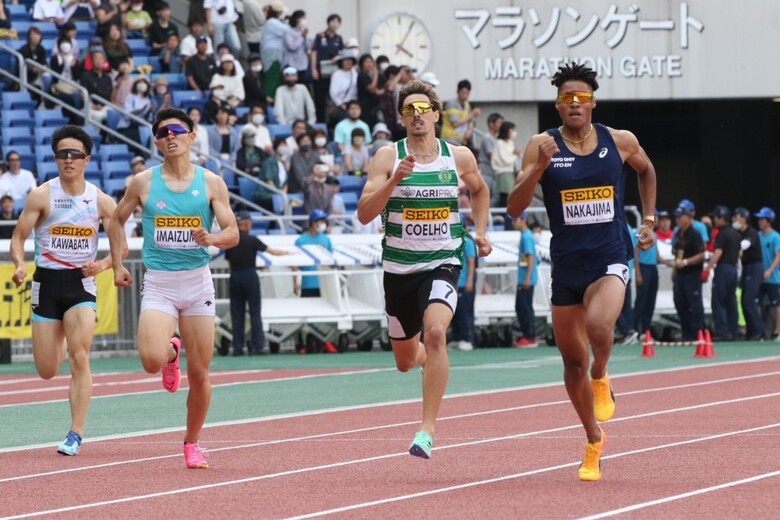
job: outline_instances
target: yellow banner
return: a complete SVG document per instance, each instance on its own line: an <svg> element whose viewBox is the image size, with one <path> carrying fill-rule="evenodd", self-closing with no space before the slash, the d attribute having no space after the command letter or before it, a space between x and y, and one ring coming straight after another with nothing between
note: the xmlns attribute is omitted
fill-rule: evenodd
<svg viewBox="0 0 780 520"><path fill-rule="evenodd" d="M24 339L31 338L31 318L32 310L30 305L32 276L35 269L34 263L28 263L26 267L28 272L28 276L23 285L17 288L11 279L15 270L13 264L0 264L0 339ZM96 335L113 334L118 333L118 291L113 282L113 270L107 270L96 276L96 281L98 296L97 300Z"/></svg>

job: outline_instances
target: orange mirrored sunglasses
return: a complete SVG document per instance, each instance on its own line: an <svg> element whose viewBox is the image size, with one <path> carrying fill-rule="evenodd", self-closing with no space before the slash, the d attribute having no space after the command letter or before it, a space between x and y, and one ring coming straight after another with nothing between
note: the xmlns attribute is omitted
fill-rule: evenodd
<svg viewBox="0 0 780 520"><path fill-rule="evenodd" d="M572 92L566 92L559 94L556 100L556 104L570 104L575 103L582 104L586 102L595 103L595 98L593 93L586 92L580 91L576 91Z"/></svg>

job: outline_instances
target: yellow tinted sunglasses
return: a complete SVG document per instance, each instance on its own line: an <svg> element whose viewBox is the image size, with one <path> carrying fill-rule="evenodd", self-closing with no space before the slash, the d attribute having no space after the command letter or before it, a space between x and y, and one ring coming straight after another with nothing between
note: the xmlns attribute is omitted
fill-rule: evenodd
<svg viewBox="0 0 780 520"><path fill-rule="evenodd" d="M415 111L421 115L429 112L433 110L434 108L433 104L426 102L420 102L416 101L410 103L403 106L401 110L401 116L414 116Z"/></svg>
<svg viewBox="0 0 780 520"><path fill-rule="evenodd" d="M595 98L592 93L579 91L575 91L573 92L566 92L559 94L556 100L556 104L570 104L574 103L581 104L588 102L595 103Z"/></svg>

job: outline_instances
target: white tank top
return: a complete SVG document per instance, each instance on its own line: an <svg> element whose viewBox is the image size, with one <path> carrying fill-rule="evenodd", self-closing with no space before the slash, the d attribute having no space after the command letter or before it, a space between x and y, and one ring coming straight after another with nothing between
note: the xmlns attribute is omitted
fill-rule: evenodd
<svg viewBox="0 0 780 520"><path fill-rule="evenodd" d="M96 186L88 182L83 194L74 197L64 192L58 177L48 181L50 193L50 207L49 216L35 231L35 264L40 267L59 270L81 268L86 262L95 260L97 253L99 224L98 197L98 190Z"/></svg>

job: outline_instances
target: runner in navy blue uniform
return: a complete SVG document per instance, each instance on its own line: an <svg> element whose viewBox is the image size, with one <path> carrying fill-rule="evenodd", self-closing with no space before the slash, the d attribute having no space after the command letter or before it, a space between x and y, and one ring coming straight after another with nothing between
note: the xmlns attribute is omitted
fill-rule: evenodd
<svg viewBox="0 0 780 520"><path fill-rule="evenodd" d="M587 434L585 453L579 472L580 480L597 480L601 477L600 458L606 438L597 421L608 421L614 412L614 397L607 373L607 365L613 343L613 329L622 308L628 275L628 259L633 256L631 238L628 234L624 210L623 191L625 184L623 164L627 163L637 172L644 216L638 231L638 247L644 251L654 244L656 177L653 165L635 136L630 132L591 123L592 111L597 104L593 93L598 87L595 71L580 64L565 64L553 77L552 83L557 89L556 107L563 125L534 136L529 141L515 187L508 197L508 213L515 217L529 206L537 183L541 184L551 229L552 289L551 297L554 334L564 365L564 382L570 398ZM589 343L593 351L593 362L590 366Z"/></svg>

